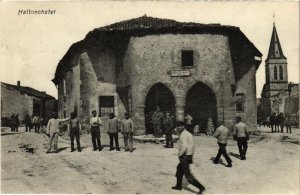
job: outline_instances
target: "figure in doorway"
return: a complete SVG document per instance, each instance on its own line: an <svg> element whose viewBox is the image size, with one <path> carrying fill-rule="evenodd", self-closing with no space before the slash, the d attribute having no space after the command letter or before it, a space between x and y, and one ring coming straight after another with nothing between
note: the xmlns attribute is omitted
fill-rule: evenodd
<svg viewBox="0 0 300 195"><path fill-rule="evenodd" d="M165 131L165 135L166 143L165 147L167 148L171 148L175 147L173 145L173 140L172 136L173 132L173 128L174 128L172 119L169 112L166 112L166 117L164 119L164 123L163 121Z"/></svg>
<svg viewBox="0 0 300 195"><path fill-rule="evenodd" d="M209 118L207 124L207 131L206 132L207 136L210 136L214 134L214 127L213 123L212 118Z"/></svg>
<svg viewBox="0 0 300 195"><path fill-rule="evenodd" d="M15 114L12 114L10 120L10 122L11 132L15 132L16 128L16 119Z"/></svg>
<svg viewBox="0 0 300 195"><path fill-rule="evenodd" d="M154 137L162 137L161 127L162 125L163 118L163 114L160 110L160 107L158 106L156 106L156 109L152 116L151 120L152 122L154 133Z"/></svg>

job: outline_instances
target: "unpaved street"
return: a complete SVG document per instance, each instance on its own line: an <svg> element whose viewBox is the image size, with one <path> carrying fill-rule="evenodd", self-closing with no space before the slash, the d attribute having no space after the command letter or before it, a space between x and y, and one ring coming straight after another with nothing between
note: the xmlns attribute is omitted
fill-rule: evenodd
<svg viewBox="0 0 300 195"><path fill-rule="evenodd" d="M90 134L81 135L82 145L86 147L80 152L70 152L69 140L59 138L60 153L46 154L48 139L46 135L29 132L23 132L11 135L7 129L2 129L1 144L1 193L129 193L133 194L138 193L193 193L196 189L188 184L183 191L175 191L170 188L176 183L175 172L178 161L177 149L165 149L162 144L146 143L134 143L136 150L132 153L121 151L109 151L107 134L102 133L101 141L106 146L103 151L92 151ZM293 134L275 134L269 133L267 128L261 128L261 135L251 136L246 162L237 158L238 150L234 140L229 140L228 152L233 161L233 168L227 168L222 164L214 165L211 160L217 153L217 146L216 141L213 137L200 136L194 137L196 145L196 153L194 159L194 163L191 167L193 173L207 189L205 193L209 194L214 193L265 193L271 194L286 193L299 193L299 129L294 130ZM119 138L121 147L124 139Z"/></svg>

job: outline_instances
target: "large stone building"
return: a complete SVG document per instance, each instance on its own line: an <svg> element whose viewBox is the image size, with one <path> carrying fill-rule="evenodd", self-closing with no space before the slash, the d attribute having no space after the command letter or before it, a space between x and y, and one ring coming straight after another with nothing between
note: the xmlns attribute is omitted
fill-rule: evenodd
<svg viewBox="0 0 300 195"><path fill-rule="evenodd" d="M279 114L280 113L296 115L299 110L299 93L298 84L294 84L288 83L288 72L287 59L283 53L283 52L276 29L275 22L273 28L268 55L265 64L266 82L263 87L261 95L261 101L258 109L260 110L259 115L263 118L265 118L273 113Z"/></svg>
<svg viewBox="0 0 300 195"><path fill-rule="evenodd" d="M68 114L73 111L77 111L82 121L87 122L92 110L96 109L104 120L112 112L121 119L126 111L132 115L135 125L135 129L137 134L151 133L150 117L156 105L160 106L162 111L170 111L176 121L184 121L184 113L190 113L194 119L192 123L197 124L204 130L209 116L213 119L215 126L218 121L224 121L227 126L231 128L235 120L235 117L239 115L246 119L252 130L256 129L256 92L255 75L261 61L261 54L257 49L237 27L214 24L184 23L171 20L145 16L120 22L96 29L88 33L84 40L73 44L58 64L53 82L58 86L58 108L60 117Z"/></svg>
<svg viewBox="0 0 300 195"><path fill-rule="evenodd" d="M27 113L31 116L34 114L36 114L43 117L45 124L50 117L52 113L57 111L56 106L57 103L55 98L49 95L45 92L39 91L30 87L21 86L20 80L19 82L18 80L17 85L12 85L7 83L1 82L1 125L4 126L8 125L8 121L12 114L18 114L20 122L23 122Z"/></svg>

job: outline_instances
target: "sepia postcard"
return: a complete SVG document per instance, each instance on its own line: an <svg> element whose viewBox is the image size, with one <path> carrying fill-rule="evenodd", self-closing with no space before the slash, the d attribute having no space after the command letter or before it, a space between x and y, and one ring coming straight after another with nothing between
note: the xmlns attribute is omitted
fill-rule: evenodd
<svg viewBox="0 0 300 195"><path fill-rule="evenodd" d="M8 194L300 194L299 140L300 136L299 121L299 1L102 1L0 1L1 133L1 193Z"/></svg>

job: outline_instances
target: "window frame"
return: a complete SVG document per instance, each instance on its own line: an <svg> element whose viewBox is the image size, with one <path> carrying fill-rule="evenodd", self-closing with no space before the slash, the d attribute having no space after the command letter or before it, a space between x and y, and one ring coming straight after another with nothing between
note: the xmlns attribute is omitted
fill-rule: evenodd
<svg viewBox="0 0 300 195"><path fill-rule="evenodd" d="M195 51L191 49L182 49L180 53L181 57L181 67L185 69L193 68L194 66L194 61Z"/></svg>

